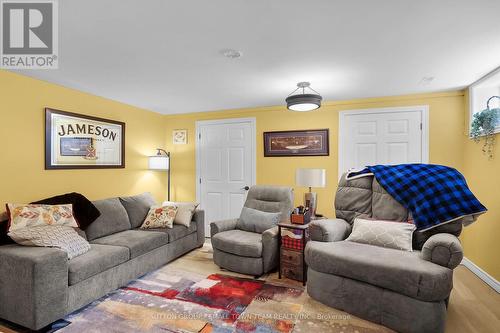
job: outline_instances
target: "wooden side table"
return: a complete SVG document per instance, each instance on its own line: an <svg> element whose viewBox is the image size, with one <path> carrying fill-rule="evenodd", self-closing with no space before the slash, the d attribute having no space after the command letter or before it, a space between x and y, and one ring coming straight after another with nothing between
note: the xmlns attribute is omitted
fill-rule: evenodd
<svg viewBox="0 0 500 333"><path fill-rule="evenodd" d="M309 231L308 233L309 224L304 225L287 223L278 223L278 235L279 251L280 257L278 266L279 274L279 279L283 275L288 278L299 281L301 280L305 286L307 279L307 266L305 262L305 246L309 238ZM295 249L282 246L282 233L281 235L282 228L296 230L301 230L301 235L302 245L300 249Z"/></svg>

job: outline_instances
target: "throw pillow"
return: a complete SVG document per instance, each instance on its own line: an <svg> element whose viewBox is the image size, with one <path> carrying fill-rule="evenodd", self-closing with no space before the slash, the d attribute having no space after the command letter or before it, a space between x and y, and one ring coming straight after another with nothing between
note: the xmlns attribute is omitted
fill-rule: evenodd
<svg viewBox="0 0 500 333"><path fill-rule="evenodd" d="M346 240L354 242L368 244L383 247L397 249L405 251L412 251L412 236L416 228L413 224L401 222L367 220L358 218L354 220L352 232Z"/></svg>
<svg viewBox="0 0 500 333"><path fill-rule="evenodd" d="M84 230L102 214L100 212L93 203L80 193L74 192L56 196L31 203L34 204L57 205L64 204L73 204L73 213L75 218L78 223L79 227Z"/></svg>
<svg viewBox="0 0 500 333"><path fill-rule="evenodd" d="M124 207L129 217L132 228L137 228L141 226L147 215L151 207L158 205L155 200L149 192L146 192L139 195L132 196L128 197L119 197L121 203Z"/></svg>
<svg viewBox="0 0 500 333"><path fill-rule="evenodd" d="M167 201L163 202L162 206L177 206L177 212L173 223L185 226L189 228L191 221L196 209L199 205L198 203L180 202L171 202Z"/></svg>
<svg viewBox="0 0 500 333"><path fill-rule="evenodd" d="M143 229L166 228L173 228L173 222L177 211L177 207L173 206L164 206L160 207L152 207L149 211L147 216L140 228Z"/></svg>
<svg viewBox="0 0 500 333"><path fill-rule="evenodd" d="M258 233L262 233L266 230L271 228L275 226L279 223L281 216L281 212L275 213L264 212L246 207L243 207L239 218L236 225L237 229L252 232Z"/></svg>
<svg viewBox="0 0 500 333"><path fill-rule="evenodd" d="M68 260L87 252L91 249L90 245L86 240L79 236L73 228L68 226L54 225L38 225L38 226L16 229L9 232L9 236L18 244L28 246L51 247L59 248L67 252Z"/></svg>
<svg viewBox="0 0 500 333"><path fill-rule="evenodd" d="M9 216L9 232L19 229L43 225L56 225L74 227L79 227L74 217L72 206L71 204L59 205L27 204L7 204L7 212Z"/></svg>

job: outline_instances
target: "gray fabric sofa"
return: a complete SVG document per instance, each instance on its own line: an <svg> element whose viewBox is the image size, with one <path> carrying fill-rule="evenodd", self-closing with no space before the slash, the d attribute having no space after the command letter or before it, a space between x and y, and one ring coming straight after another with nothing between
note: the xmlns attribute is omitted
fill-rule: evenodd
<svg viewBox="0 0 500 333"><path fill-rule="evenodd" d="M210 223L214 262L219 266L228 270L250 275L259 276L274 269L277 265L278 255L278 227L270 228L261 233L245 231L238 229L238 219L223 220ZM289 221L289 216L293 208L293 189L285 187L256 185L250 188L244 206L253 209L261 211L274 213L281 212L281 221Z"/></svg>
<svg viewBox="0 0 500 333"><path fill-rule="evenodd" d="M204 211L196 210L189 228L175 223L173 229L138 230L150 207L154 202L149 195L145 194L139 196L101 200L93 202L102 215L86 229L85 235L91 244L91 251L68 261L66 253L59 249L39 247L29 247L12 244L0 246L0 318L36 330L40 329L137 278L202 245L205 239L204 228Z"/></svg>
<svg viewBox="0 0 500 333"><path fill-rule="evenodd" d="M336 219L315 221L310 224L311 241L306 245L305 258L308 265L308 275L307 290L311 297L330 306L391 328L400 332L444 332L447 305L452 286L453 270L461 261L463 257L462 247L457 237L461 233L463 219L423 232L413 232L413 252L409 252L346 241L355 217L370 217L382 220L405 221L409 219L409 212L389 195L372 176L347 181L344 174L340 181L335 200Z"/></svg>

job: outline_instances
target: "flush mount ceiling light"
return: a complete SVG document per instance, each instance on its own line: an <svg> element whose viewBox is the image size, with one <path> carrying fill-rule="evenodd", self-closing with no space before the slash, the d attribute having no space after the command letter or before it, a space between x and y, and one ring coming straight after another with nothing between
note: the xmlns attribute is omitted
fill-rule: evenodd
<svg viewBox="0 0 500 333"><path fill-rule="evenodd" d="M296 89L286 98L287 108L293 111L311 111L320 108L322 99L318 92L311 88L309 82L299 82ZM302 88L302 93L293 95L296 92ZM306 88L312 91L314 93L306 93Z"/></svg>

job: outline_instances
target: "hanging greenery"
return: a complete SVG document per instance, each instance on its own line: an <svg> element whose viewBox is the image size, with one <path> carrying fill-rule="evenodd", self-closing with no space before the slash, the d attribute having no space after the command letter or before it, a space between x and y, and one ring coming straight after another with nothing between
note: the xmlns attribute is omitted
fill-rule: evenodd
<svg viewBox="0 0 500 333"><path fill-rule="evenodd" d="M473 119L471 123L471 127L470 134L474 141L479 142L484 138L484 143L482 149L483 153L487 154L490 159L493 158L493 149L495 142L495 127L499 124L500 116L500 108L490 108L489 102L494 98L500 98L500 96L493 96L488 99L487 104L487 108L473 115Z"/></svg>

